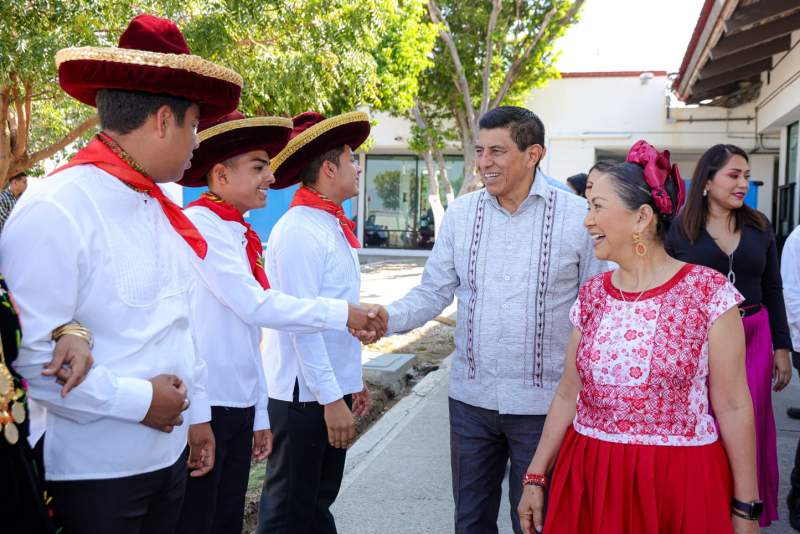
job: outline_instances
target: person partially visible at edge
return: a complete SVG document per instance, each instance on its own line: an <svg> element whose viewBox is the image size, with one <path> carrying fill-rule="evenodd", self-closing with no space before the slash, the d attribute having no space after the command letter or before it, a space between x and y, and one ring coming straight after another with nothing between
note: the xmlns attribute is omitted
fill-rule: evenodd
<svg viewBox="0 0 800 534"><path fill-rule="evenodd" d="M0 275L0 408L11 420L3 423L0 438L0 479L7 483L0 485L0 514L4 531L34 534L56 534L58 521L54 513L52 500L45 489L41 458L33 451L29 442L31 417L26 382L13 368L22 334L13 298L8 291L4 278ZM63 396L83 381L93 364L89 343L88 331L77 329L59 336L53 352L53 359L47 367L41 371L44 376L54 376Z"/></svg>
<svg viewBox="0 0 800 534"><path fill-rule="evenodd" d="M792 346L787 322L775 236L766 217L743 202L749 187L750 168L747 155L742 149L732 145L714 145L702 155L695 170L686 204L666 238L667 253L680 260L710 267L724 274L745 298L740 308L744 324L747 348L746 370L755 414L759 494L764 503L764 512L760 519L760 526L765 527L778 518L779 473L775 423L772 405L772 391L782 391L792 378L789 352Z"/></svg>
<svg viewBox="0 0 800 534"><path fill-rule="evenodd" d="M97 107L102 131L66 165L31 187L16 206L0 239L0 267L17 302L25 333L14 369L28 381L30 397L47 407L47 431L44 441L45 473L56 511L66 533L172 533L177 525L188 473L201 477L213 468L214 448L203 360L196 355L189 311L189 295L193 282L191 256L205 257L207 245L197 229L164 194L158 184L176 181L190 165L199 119L231 113L238 104L242 81L239 74L191 55L181 32L173 22L145 14L134 18L120 38L118 48L80 48L60 50L56 57L61 88L81 102ZM82 383L63 398L55 379L40 376L42 364L51 360L53 352L51 337L75 320L93 333L95 364Z"/></svg>
<svg viewBox="0 0 800 534"><path fill-rule="evenodd" d="M616 165L597 178L588 197L590 207L584 223L594 240L597 258L614 260L620 268L598 275L583 285L569 315L573 326L565 356L564 372L547 416L542 438L525 476L525 492L518 509L524 532L616 534L678 534L757 533L761 507L756 479L754 413L746 381L744 330L737 305L744 299L723 275L712 269L676 260L667 254L662 243L684 198L684 187L676 166L670 164L668 151L660 153L642 140L631 148L625 163ZM546 517L544 517L544 490L548 491Z"/></svg>
<svg viewBox="0 0 800 534"><path fill-rule="evenodd" d="M585 198L586 194L587 182L588 175L585 173L578 173L567 178L567 183L574 193L580 196Z"/></svg>
<svg viewBox="0 0 800 534"><path fill-rule="evenodd" d="M563 355L570 328L568 314L581 282L606 269L603 262L594 257L591 239L580 223L587 212L585 199L553 187L536 172L545 153L545 128L539 118L527 108L504 106L488 111L479 121L479 139L476 147L477 165L486 188L457 198L447 209L441 230L425 267L421 284L387 307L390 332L403 332L419 327L440 314L458 296L454 359L450 376L449 399L451 460L456 532L464 534L496 534L502 482L509 459L511 463L509 490L511 518L515 534L522 532L516 510L522 491L522 477L539 440L546 413L563 368Z"/></svg>
<svg viewBox="0 0 800 534"><path fill-rule="evenodd" d="M15 175L10 178L7 186L0 194L0 233L17 201L27 188L27 174L23 172Z"/></svg>
<svg viewBox="0 0 800 534"><path fill-rule="evenodd" d="M349 332L333 331L310 333L294 333L269 330L265 337L263 359L269 393L268 411L273 433L273 452L268 465L260 505L257 532L261 534L336 534L335 520L330 510L341 485L347 449L355 439L354 418L368 413L372 400L362 377L360 344ZM287 213L282 216L270 233L266 256L266 270L271 286L295 297L343 299L354 304L360 301L360 269L357 251L361 246L355 234L355 226L345 214L341 203L357 195L360 171L354 151L368 138L370 130L369 118L364 112L352 112L327 119L316 112L306 112L294 118L294 128L286 148L273 160L278 187L287 187L301 181ZM385 321L375 335L382 335L386 328ZM386 320L385 312L380 310L381 320Z"/></svg>
<svg viewBox="0 0 800 534"><path fill-rule="evenodd" d="M794 367L800 371L800 226L797 226L790 234L784 243L781 256L781 275L783 283L783 292L792 346L792 362ZM791 488L787 497L787 505L789 513L789 522L794 529L800 531L800 440L798 440L790 482ZM800 408L793 406L787 409L788 416L795 418L800 418Z"/></svg>
<svg viewBox="0 0 800 534"><path fill-rule="evenodd" d="M310 333L326 330L371 329L367 309L340 299L299 299L270 288L264 269L261 238L244 219L245 212L266 207L268 189L276 183L269 161L287 144L293 124L291 119L276 117L245 117L238 111L201 124L198 132L199 146L194 152L191 166L178 184L188 187L208 186L208 190L184 211L209 244L206 259L193 262L201 282L195 287L192 300L192 325L203 325L195 330L197 351L208 367L208 394L211 406L211 426L216 440L214 470L208 476L189 479L178 532L197 534L241 534L251 460L262 461L271 454L272 437L267 409L268 392L259 349L262 327L297 333ZM382 329L381 324L375 324L372 329Z"/></svg>

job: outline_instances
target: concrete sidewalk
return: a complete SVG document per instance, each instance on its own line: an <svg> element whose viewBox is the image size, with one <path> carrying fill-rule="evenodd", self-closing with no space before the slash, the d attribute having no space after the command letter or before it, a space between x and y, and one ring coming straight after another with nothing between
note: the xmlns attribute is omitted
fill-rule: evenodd
<svg viewBox="0 0 800 534"><path fill-rule="evenodd" d="M386 532L394 534L447 534L453 532L453 508L449 453L449 431L447 393L448 358L447 365L425 377L408 397L403 399L357 442L349 452L342 489L333 509L340 534L376 534ZM800 405L800 384L795 378L786 390L773 396L778 432L778 445L781 479L779 514L782 520L761 531L767 534L790 534L794 532L786 520L785 498L789 488L789 479L800 429L800 422L786 417L786 407L792 404ZM497 526L500 533L511 533L507 492L505 487Z"/></svg>
<svg viewBox="0 0 800 534"><path fill-rule="evenodd" d="M445 534L453 532L453 507L450 466L447 379L450 357L442 368L429 374L416 386L411 394L400 401L368 432L360 438L349 452L342 489L333 509L340 534L374 534L385 532L396 534ZM505 490L498 524L500 532L511 532L507 495Z"/></svg>

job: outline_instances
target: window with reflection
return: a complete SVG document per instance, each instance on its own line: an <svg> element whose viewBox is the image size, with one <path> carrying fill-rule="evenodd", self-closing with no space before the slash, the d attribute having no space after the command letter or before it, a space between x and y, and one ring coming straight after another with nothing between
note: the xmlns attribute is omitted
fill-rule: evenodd
<svg viewBox="0 0 800 534"><path fill-rule="evenodd" d="M430 249L434 242L434 226L433 215L428 202L428 182L427 169L423 160L415 156L369 155L366 157L365 180L364 246L369 248ZM445 160L448 176L456 193L463 179L463 158L449 155ZM440 180L440 197L446 207L446 189Z"/></svg>

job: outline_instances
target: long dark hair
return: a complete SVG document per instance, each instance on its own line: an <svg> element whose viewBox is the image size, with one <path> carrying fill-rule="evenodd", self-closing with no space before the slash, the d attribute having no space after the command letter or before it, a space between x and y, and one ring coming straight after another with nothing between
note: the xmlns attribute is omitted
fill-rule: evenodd
<svg viewBox="0 0 800 534"><path fill-rule="evenodd" d="M695 169L687 196L687 201L680 215L680 228L685 237L692 243L697 240L706 224L708 212L708 197L703 195L707 181L712 179L719 170L725 166L734 155L742 156L749 164L749 159L745 151L735 145L719 144L711 147L702 155ZM767 229L769 225L766 216L744 204L739 208L732 210L732 215L735 221L735 231L740 231L745 224L763 231Z"/></svg>

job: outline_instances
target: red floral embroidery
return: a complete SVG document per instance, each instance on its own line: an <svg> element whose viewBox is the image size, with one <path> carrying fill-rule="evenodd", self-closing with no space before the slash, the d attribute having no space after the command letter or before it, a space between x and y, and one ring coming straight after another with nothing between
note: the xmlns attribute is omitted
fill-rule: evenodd
<svg viewBox="0 0 800 534"><path fill-rule="evenodd" d="M637 303L621 301L618 292L608 291L609 273L592 278L580 289L578 300L571 312L571 320L582 333L576 361L583 387L579 396L575 424L579 432L605 440L647 444L693 445L714 442L717 438L716 426L708 410L708 367L707 336L709 327L717 317L741 301L741 297L723 275L706 267L688 266L665 285L649 292Z"/></svg>

